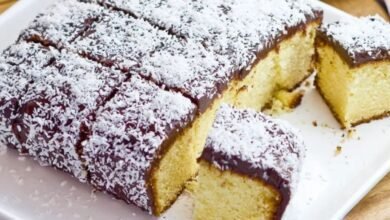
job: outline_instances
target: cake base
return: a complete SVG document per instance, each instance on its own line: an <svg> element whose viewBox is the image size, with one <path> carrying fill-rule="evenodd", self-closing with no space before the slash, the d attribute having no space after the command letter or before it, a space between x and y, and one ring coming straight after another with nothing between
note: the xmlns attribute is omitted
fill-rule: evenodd
<svg viewBox="0 0 390 220"><path fill-rule="evenodd" d="M347 128L388 116L390 111L390 106L388 102L390 98L390 61L380 61L370 62L365 64L352 67L343 59L331 45L319 39L317 42L317 64L318 72L315 83L321 95L328 105L332 112L343 128Z"/></svg>
<svg viewBox="0 0 390 220"><path fill-rule="evenodd" d="M273 219L276 213L281 200L280 194L272 187L257 179L252 179L230 171L222 171L204 161L200 161L200 169L198 178L199 182L195 195L194 219L199 220L218 219L222 220L235 219Z"/></svg>
<svg viewBox="0 0 390 220"><path fill-rule="evenodd" d="M194 121L191 126L185 129L176 139L162 156L153 170L152 175L152 194L155 199L155 215L159 215L169 208L184 189L186 181L196 176L198 169L197 159L203 150L206 140L215 118L216 112L223 102L238 108L249 108L261 111L272 99L274 95L281 90L292 89L299 85L306 78L311 75L314 63L313 59L315 51L314 46L314 40L316 29L319 25L321 21L315 21L306 25L306 28L298 31L290 37L285 39L274 49L269 52L253 66L247 75L242 79L235 79L230 82L227 89L219 96L207 110L199 115ZM290 67L293 71L287 71Z"/></svg>

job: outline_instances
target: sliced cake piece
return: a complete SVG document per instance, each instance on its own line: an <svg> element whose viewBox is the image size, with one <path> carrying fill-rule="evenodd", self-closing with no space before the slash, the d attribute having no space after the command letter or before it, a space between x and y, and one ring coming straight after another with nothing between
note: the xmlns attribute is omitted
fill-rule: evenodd
<svg viewBox="0 0 390 220"><path fill-rule="evenodd" d="M294 129L285 122L277 120L251 110L238 110L226 105L222 105L218 112L212 129L207 139L206 146L199 160L200 168L198 179L199 184L195 193L194 219L204 220L211 219L280 219L296 187L298 181L300 168L305 151L303 142Z"/></svg>
<svg viewBox="0 0 390 220"><path fill-rule="evenodd" d="M6 145L10 147L19 149L23 154L25 152L19 143L11 133L11 122L15 117L15 113L21 104L20 99L26 92L30 84L36 80L46 76L48 73L43 69L52 62L53 58L58 51L51 48L46 48L38 44L29 44L24 42L22 43L12 45L0 54L0 134L1 132L0 141L1 145Z"/></svg>
<svg viewBox="0 0 390 220"><path fill-rule="evenodd" d="M25 93L21 94L18 100L18 104L11 122L12 131L19 143L22 151L32 156L44 165L51 165L71 174L80 180L85 181L86 175L86 171L79 156L82 150L78 144L84 139L81 124L89 116L93 116L94 111L113 95L114 90L120 83L126 79L126 75L103 67L96 63L82 58L75 54L70 54L64 50L55 54L47 65L40 68L38 71L45 73L44 77L37 78L30 83ZM22 43L24 46L29 44Z"/></svg>
<svg viewBox="0 0 390 220"><path fill-rule="evenodd" d="M38 15L25 31L23 31L19 39L36 42L38 42L47 46L53 46L57 48L61 48L73 41L78 36L88 29L88 28L94 21L98 20L103 9L96 5L82 3L75 0L67 0L60 3L54 4L42 13Z"/></svg>
<svg viewBox="0 0 390 220"><path fill-rule="evenodd" d="M317 64L318 74L316 80L316 84L318 89L343 128L352 126L386 116L390 113L390 73L390 24L377 16L373 17L353 18L346 20L325 24L320 28L316 42L317 46Z"/></svg>
<svg viewBox="0 0 390 220"><path fill-rule="evenodd" d="M192 121L196 114L196 106L188 99L177 93L165 91L154 85L137 77L133 77L119 88L117 93L96 115L96 119L92 126L90 139L83 143L85 156L90 172L91 184L99 189L104 190L127 202L135 205L155 215L159 215L171 205L184 188L185 182L195 174L197 167L191 161L195 157L193 149L186 145L192 141L191 136L185 134L190 126Z"/></svg>

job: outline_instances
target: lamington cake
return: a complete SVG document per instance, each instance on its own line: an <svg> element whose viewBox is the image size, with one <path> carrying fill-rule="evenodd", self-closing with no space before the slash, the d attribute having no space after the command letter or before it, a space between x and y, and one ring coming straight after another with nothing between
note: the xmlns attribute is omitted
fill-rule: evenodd
<svg viewBox="0 0 390 220"><path fill-rule="evenodd" d="M199 160L200 168L198 179L198 186L195 192L194 219L204 220L211 219L280 219L296 187L300 169L305 150L303 142L295 130L286 122L274 119L252 110L239 110L223 104L218 111L215 121L207 139L206 146Z"/></svg>
<svg viewBox="0 0 390 220"><path fill-rule="evenodd" d="M316 42L317 48L317 64L318 74L316 80L316 84L318 89L340 123L344 127L349 127L387 116L390 112L390 72L390 24L385 21L378 16L371 16L373 17L352 18L348 20L335 22L323 25L319 30Z"/></svg>
<svg viewBox="0 0 390 220"><path fill-rule="evenodd" d="M27 84L23 83L23 92L19 92L14 108L8 112L10 120L6 125L11 129L14 138L9 137L5 142L14 146L22 152L32 156L37 159L44 165L51 165L70 173L84 182L87 172L83 166L79 154L78 143L82 138L80 131L81 122L91 114L110 97L118 85L126 79L126 75L111 70L91 61L82 59L77 55L57 50L53 48L45 48L38 44L31 44L23 42L10 47L9 51L13 51L12 55L17 54L21 62L26 62L25 60L39 61L32 67L28 65L16 65L19 71L29 74ZM19 90L18 86L3 90L11 93L15 90ZM11 69L6 70L5 74L14 74ZM12 58L6 57L5 62L12 62ZM13 78L4 77L9 80Z"/></svg>
<svg viewBox="0 0 390 220"><path fill-rule="evenodd" d="M157 86L138 77L133 77L127 82L122 84L115 96L102 108L96 114L96 119L91 129L91 136L84 144L84 153L90 173L91 183L99 189L107 191L119 198L136 205L149 212L158 215L173 203L180 192L184 188L182 184L188 180L188 174L196 172L196 167L185 163L192 159L194 151L185 144L192 141L190 136L184 136L183 132L191 123L196 114L197 108L190 100L178 93L164 91Z"/></svg>
<svg viewBox="0 0 390 220"><path fill-rule="evenodd" d="M48 73L41 70L50 63L54 56L55 52L51 48L47 48L38 44L31 44L23 43L21 44L12 45L3 51L0 56L0 105L0 133L2 134L0 137L0 143L9 146L9 147L21 149L18 142L11 133L11 123L14 118L14 114L20 106L20 99L26 92L31 82L44 76Z"/></svg>
<svg viewBox="0 0 390 220"><path fill-rule="evenodd" d="M217 77L219 84L211 87L215 89L207 94L196 94L195 101L199 107L200 115L194 124L199 142L196 147L201 151L216 110L221 102L227 102L239 107L250 107L260 110L269 102L274 92L280 89L291 89L311 73L314 50L314 43L315 29L321 21L322 13L305 2L281 1L272 4L268 1L195 1L191 2L183 1L117 1L97 1L102 5L113 10L138 19L143 19L151 23L156 29L163 30L177 40L188 42L188 46L196 44L194 49L203 47L214 55L214 59L206 58L218 66L218 71L211 75L206 73L208 80L203 80L201 84ZM117 57L116 48L118 43L121 51L129 49L122 47L121 42L112 40L127 35L125 25L114 29L110 26L118 19L108 19L107 23L112 30L109 35L113 38L106 38L98 37L108 32L98 24L86 33L92 32L94 36L81 37L80 43L89 47L83 49L84 52L95 51L109 51L111 56L123 60L122 56ZM160 74L152 73L147 76L165 86L172 83L172 77L161 79ZM167 50L162 50L158 53L153 53L153 61L158 57L166 57ZM171 65L161 65L158 60L157 66L171 76L174 75L166 67ZM141 74L152 70L144 63L140 69ZM148 66L155 68L157 63L151 63L146 59ZM194 62L190 59L185 65L194 67ZM75 50L79 50L78 40L72 46ZM180 75L184 75L181 68L175 68L175 72L180 71ZM184 77L193 83L198 81L191 78ZM194 99L194 90L190 97ZM183 79L183 77L175 77L174 79ZM214 68L203 68L209 71ZM256 82L263 86L256 86ZM173 89L177 91L176 85ZM123 53L129 57L128 53ZM184 62L174 62L180 64ZM201 66L205 65L204 61Z"/></svg>
<svg viewBox="0 0 390 220"><path fill-rule="evenodd" d="M18 101L12 112L12 117L3 117L1 128L12 135L4 141L8 145L11 139L22 149L42 162L55 166L100 189L106 191L155 215L159 215L167 209L184 189L186 181L196 176L198 169L197 159L202 151L217 110L222 103L261 110L277 90L292 89L311 73L313 62L315 30L322 20L322 11L305 2L281 0L271 2L263 0L172 1L160 0L136 1L120 1L68 0L55 4L39 15L21 34L16 45L38 45L55 53L41 72L48 76L31 81L24 92L15 91ZM4 70L3 76L10 77L11 72ZM0 114L10 114L7 109ZM163 99L169 104L161 103Z"/></svg>

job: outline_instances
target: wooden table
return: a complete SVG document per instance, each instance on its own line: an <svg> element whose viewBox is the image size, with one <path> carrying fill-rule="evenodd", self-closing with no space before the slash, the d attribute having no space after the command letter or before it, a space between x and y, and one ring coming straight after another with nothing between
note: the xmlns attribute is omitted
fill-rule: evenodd
<svg viewBox="0 0 390 220"><path fill-rule="evenodd" d="M0 0L0 13L4 11L8 8L13 4L14 4L15 1L13 0L7 1L9 0ZM6 3L3 3L4 2Z"/></svg>
<svg viewBox="0 0 390 220"><path fill-rule="evenodd" d="M390 173L350 212L346 219L351 220L363 220L367 219L384 220L390 220ZM379 14L387 20L389 20L389 17L386 12L376 1L372 0L323 0L326 2L348 12L348 13L359 16L373 14ZM11 0L4 4L0 4L0 13L7 9L16 1Z"/></svg>

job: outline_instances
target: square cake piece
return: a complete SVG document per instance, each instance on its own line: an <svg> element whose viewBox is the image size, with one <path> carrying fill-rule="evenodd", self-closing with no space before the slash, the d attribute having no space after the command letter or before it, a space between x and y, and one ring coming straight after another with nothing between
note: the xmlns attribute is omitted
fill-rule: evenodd
<svg viewBox="0 0 390 220"><path fill-rule="evenodd" d="M390 24L377 16L373 17L353 18L352 19L325 24L319 29L316 41L317 47L317 66L318 72L316 80L316 84L318 89L341 125L345 128L387 116L390 112Z"/></svg>
<svg viewBox="0 0 390 220"><path fill-rule="evenodd" d="M17 149L22 153L26 153L22 148L14 136L11 132L11 121L15 118L15 114L20 105L20 98L26 93L29 86L35 81L45 76L49 73L43 69L52 62L54 56L57 51L53 48L46 48L38 44L31 44L24 42L12 45L2 52L0 56L0 133L2 134L0 137L0 144Z"/></svg>
<svg viewBox="0 0 390 220"><path fill-rule="evenodd" d="M37 16L31 23L26 30L23 31L19 38L21 40L30 41L40 43L46 46L52 46L59 49L64 47L73 41L76 37L85 32L92 23L98 20L103 10L103 8L97 5L87 4L73 0L67 0L57 4L53 4L42 13Z"/></svg>
<svg viewBox="0 0 390 220"><path fill-rule="evenodd" d="M305 150L303 142L294 129L284 121L277 120L251 110L238 110L226 105L222 105L218 112L212 129L208 137L205 148L199 160L201 166L198 178L198 186L195 191L195 200L194 219L200 220L215 219L280 219L296 187L300 169Z"/></svg>
<svg viewBox="0 0 390 220"><path fill-rule="evenodd" d="M195 174L197 168L194 163L189 162L196 156L194 150L187 145L191 140L189 136L184 135L196 114L196 106L188 99L178 93L165 91L153 84L142 79L137 76L133 76L119 87L115 96L102 108L97 113L90 132L91 136L83 143L84 154L90 174L90 181L92 185L101 190L108 192L125 201L135 205L155 215L159 215L173 203L183 190L186 182Z"/></svg>

